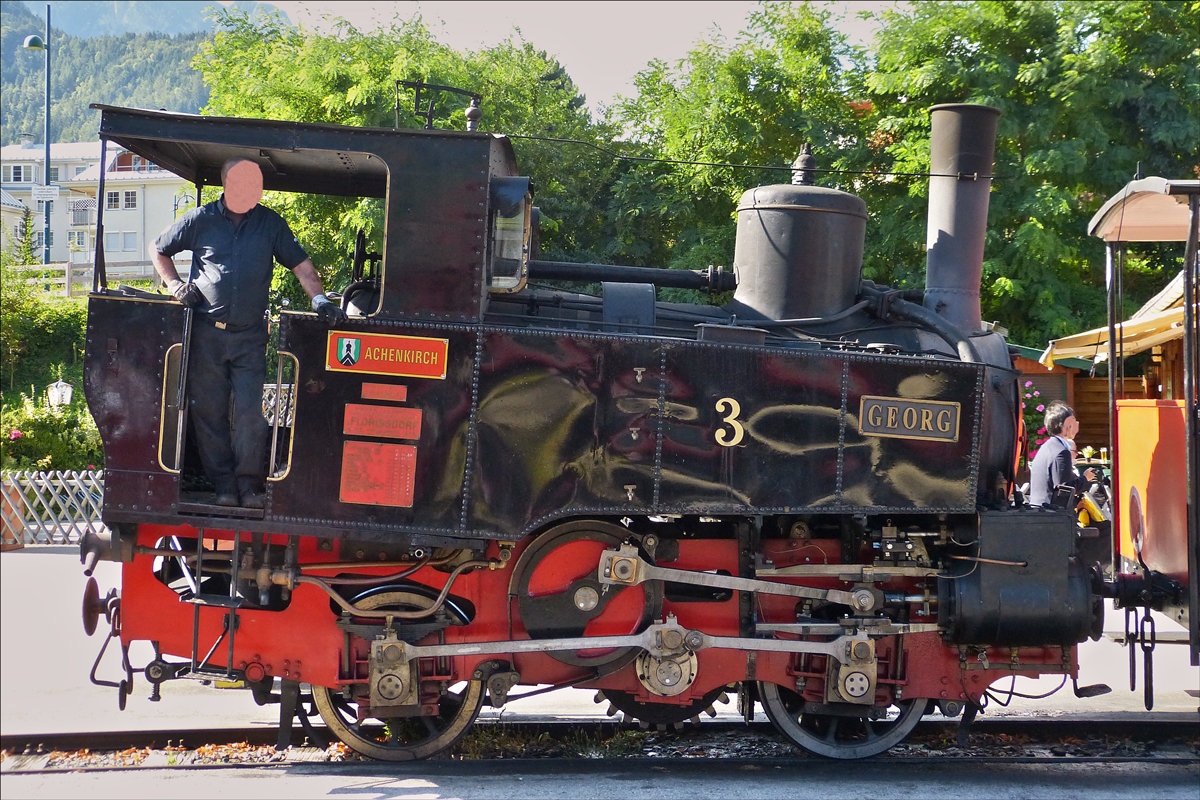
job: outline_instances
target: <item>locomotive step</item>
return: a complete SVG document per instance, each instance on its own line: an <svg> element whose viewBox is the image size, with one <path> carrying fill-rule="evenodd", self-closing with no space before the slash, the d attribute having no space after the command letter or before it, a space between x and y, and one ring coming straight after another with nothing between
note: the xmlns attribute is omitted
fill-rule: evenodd
<svg viewBox="0 0 1200 800"><path fill-rule="evenodd" d="M178 502L177 511L180 515L195 515L217 517L230 517L248 519L264 519L264 509L235 506L223 506L208 502L204 502L199 498L207 498L207 495L191 496L184 495L189 500Z"/></svg>

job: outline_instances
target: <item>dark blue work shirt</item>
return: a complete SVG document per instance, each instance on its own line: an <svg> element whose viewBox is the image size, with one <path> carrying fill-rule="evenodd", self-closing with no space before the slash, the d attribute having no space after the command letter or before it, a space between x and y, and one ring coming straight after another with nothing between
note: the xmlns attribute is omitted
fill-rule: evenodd
<svg viewBox="0 0 1200 800"><path fill-rule="evenodd" d="M284 219L276 212L259 204L251 209L236 226L226 215L222 198L188 212L155 240L156 251L168 257L185 250L192 250L192 274L205 299L200 311L234 328L247 328L261 321L267 307L274 259L289 269L293 269L308 258Z"/></svg>

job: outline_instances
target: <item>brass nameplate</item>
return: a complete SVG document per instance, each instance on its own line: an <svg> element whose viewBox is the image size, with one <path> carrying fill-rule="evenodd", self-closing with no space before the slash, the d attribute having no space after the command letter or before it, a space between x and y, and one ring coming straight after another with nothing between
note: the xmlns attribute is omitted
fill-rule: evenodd
<svg viewBox="0 0 1200 800"><path fill-rule="evenodd" d="M859 433L872 436L957 442L959 434L960 403L875 396L863 396L860 403L859 422Z"/></svg>

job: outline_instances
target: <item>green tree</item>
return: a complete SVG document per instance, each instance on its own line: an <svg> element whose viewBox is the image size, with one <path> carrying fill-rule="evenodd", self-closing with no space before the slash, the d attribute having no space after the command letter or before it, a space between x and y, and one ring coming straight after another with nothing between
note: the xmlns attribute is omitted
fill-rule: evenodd
<svg viewBox="0 0 1200 800"><path fill-rule="evenodd" d="M15 264L20 265L31 265L40 262L40 258L35 249L35 232L32 212L29 207L25 207L22 212L21 227L21 232L12 244Z"/></svg>
<svg viewBox="0 0 1200 800"><path fill-rule="evenodd" d="M568 138L608 144L614 128L591 122L583 99L559 62L517 37L474 52L459 52L435 41L421 21L397 21L382 29L364 33L344 20L334 20L330 34L292 27L281 15L249 15L236 9L221 9L213 16L219 30L194 61L212 92L205 113L382 127L395 125L396 80L416 80L462 87L482 94L483 129L513 134ZM594 151L517 138L514 144L523 172L533 177L542 213L542 250L554 257L600 252L605 230L590 201L615 171L611 158ZM378 244L382 234L382 205L379 201L277 193L264 200L285 215L331 287L346 282L354 237L360 227ZM434 122L438 128L465 129L465 105L440 97ZM302 298L291 275L280 274L276 288L279 297ZM399 122L402 127L417 127L421 122L411 114L411 93L404 91Z"/></svg>
<svg viewBox="0 0 1200 800"><path fill-rule="evenodd" d="M727 164L779 165L779 171L736 169L724 166L647 164L629 170L616 185L609 211L618 222L611 255L656 265L693 268L732 263L737 199L748 187L791 180L788 168L804 143L812 144L822 167L858 169L864 155L862 107L852 102L861 92L858 73L843 67L858 55L833 27L827 10L807 4L765 4L750 16L747 27L730 46L719 39L699 42L676 66L655 60L636 77L637 96L618 103L613 110L614 121L641 143L644 154L669 159ZM850 181L835 175L822 180L822 184L851 189Z"/></svg>
<svg viewBox="0 0 1200 800"><path fill-rule="evenodd" d="M869 97L876 109L871 137L883 165L908 172L928 170L929 106L947 102L981 102L1001 109L984 272L983 314L1008 326L1017 341L1035 344L1098 324L1104 318L1102 244L1086 235L1086 223L1102 202L1132 178L1140 163L1144 173L1176 178L1197 175L1200 157L1200 2L1026 2L910 3L906 9L883 12L876 61L866 76ZM888 220L869 241L869 263L876 276L909 286L922 280L926 183L917 181L903 186L872 182L863 194L870 207L886 210ZM1129 305L1135 307L1172 277L1178 266L1149 249L1127 280Z"/></svg>

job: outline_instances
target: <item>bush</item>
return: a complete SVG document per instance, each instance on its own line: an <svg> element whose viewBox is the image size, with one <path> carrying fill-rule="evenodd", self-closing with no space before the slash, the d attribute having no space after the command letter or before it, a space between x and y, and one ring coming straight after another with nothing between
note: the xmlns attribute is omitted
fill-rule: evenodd
<svg viewBox="0 0 1200 800"><path fill-rule="evenodd" d="M0 376L5 402L14 407L20 405L24 389L32 384L40 389L58 378L70 382L82 395L82 355L85 338L87 308L85 299L50 296L38 287L24 283L29 274L16 273L10 269L10 259L6 257L3 272L3 282L0 286Z"/></svg>
<svg viewBox="0 0 1200 800"><path fill-rule="evenodd" d="M103 449L98 430L81 397L77 393L70 406L57 409L51 409L43 396L36 400L22 393L20 402L11 406L7 404L2 407L0 434L3 450L0 465L5 469L48 471L79 471L103 468Z"/></svg>
<svg viewBox="0 0 1200 800"><path fill-rule="evenodd" d="M1031 463L1038 449L1047 441L1049 437L1044 426L1044 419L1045 405L1040 396L1040 391L1036 389L1032 381L1026 380L1023 382L1021 407L1027 433L1027 463Z"/></svg>

